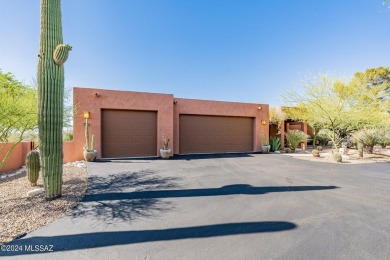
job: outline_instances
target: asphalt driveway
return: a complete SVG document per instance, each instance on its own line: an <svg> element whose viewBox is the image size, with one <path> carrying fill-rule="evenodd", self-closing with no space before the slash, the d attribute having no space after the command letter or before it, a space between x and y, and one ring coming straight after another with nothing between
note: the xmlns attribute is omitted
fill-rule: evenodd
<svg viewBox="0 0 390 260"><path fill-rule="evenodd" d="M168 160L135 160L88 163L89 191L83 202L69 214L53 223L9 244L20 249L16 252L0 251L0 255L12 255L17 258L52 259L390 259L390 163L364 164L356 165L319 163L294 159L283 155L265 155L259 154L233 155L191 156Z"/></svg>

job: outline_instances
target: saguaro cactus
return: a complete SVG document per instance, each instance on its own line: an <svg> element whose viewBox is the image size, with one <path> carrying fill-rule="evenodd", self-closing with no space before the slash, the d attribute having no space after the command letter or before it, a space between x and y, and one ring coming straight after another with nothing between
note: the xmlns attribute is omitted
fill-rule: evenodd
<svg viewBox="0 0 390 260"><path fill-rule="evenodd" d="M27 154L26 163L26 164L28 179L30 182L32 187L37 185L37 181L39 177L40 166L39 153L38 151L34 150L32 151L31 151Z"/></svg>
<svg viewBox="0 0 390 260"><path fill-rule="evenodd" d="M61 9L61 0L41 0L41 22L40 45L38 68L38 121L40 145L40 152L45 192L45 196L47 200L51 200L61 197L62 187L62 160L63 156L62 147L63 109L64 75L64 71L63 64L66 60L71 47L63 44L62 32Z"/></svg>

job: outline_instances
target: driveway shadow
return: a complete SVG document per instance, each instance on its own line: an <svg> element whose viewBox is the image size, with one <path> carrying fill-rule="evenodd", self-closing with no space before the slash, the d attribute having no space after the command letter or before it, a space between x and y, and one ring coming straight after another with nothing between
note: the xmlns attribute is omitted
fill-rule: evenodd
<svg viewBox="0 0 390 260"><path fill-rule="evenodd" d="M167 241L183 239L204 238L239 235L260 233L285 231L294 229L297 227L294 223L281 221L266 221L262 222L253 222L231 223L186 227L166 229L125 231L107 232L100 232L80 234L34 237L14 241L8 245L17 246L25 250L13 252L2 252L5 256L41 253L51 253L28 250L41 246L52 246L51 250L54 252L86 249L103 247L160 241Z"/></svg>
<svg viewBox="0 0 390 260"><path fill-rule="evenodd" d="M202 154L179 154L181 155L176 154L172 157L170 158L171 162L173 160L191 160L206 159L229 158L236 158L253 157L254 154L260 154L260 152L249 152L245 153L224 153ZM155 157L132 157L110 158L106 158L98 159L93 163L103 163L107 162L116 163L149 163L150 161L161 160L166 160L159 157L153 156Z"/></svg>
<svg viewBox="0 0 390 260"><path fill-rule="evenodd" d="M188 189L176 190L150 190L146 191L124 192L110 192L95 194L91 194L85 197L84 201L100 201L121 200L144 199L178 198L183 197L196 197L215 196L238 195L258 195L275 192L292 192L305 191L326 190L339 188L335 186L296 186L256 187L246 184L237 184L235 185L230 185L219 188Z"/></svg>
<svg viewBox="0 0 390 260"><path fill-rule="evenodd" d="M87 203L92 201L87 197L108 193L106 192L118 194L122 193L143 192L150 190L160 190L178 188L182 187L178 183L179 177L164 177L157 174L152 169L132 172L121 172L104 177L93 175L88 178L89 185L86 197L82 201L77 207L73 209L71 213L73 217L90 216L103 221L107 224L118 221L131 221L139 218L148 217L158 217L161 213L174 209L173 202L160 200L156 198L148 198L124 199L109 201L96 201L92 203Z"/></svg>

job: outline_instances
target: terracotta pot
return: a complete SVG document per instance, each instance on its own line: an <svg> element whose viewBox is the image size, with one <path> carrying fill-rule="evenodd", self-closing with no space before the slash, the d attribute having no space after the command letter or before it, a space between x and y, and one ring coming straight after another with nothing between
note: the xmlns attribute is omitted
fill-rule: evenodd
<svg viewBox="0 0 390 260"><path fill-rule="evenodd" d="M160 154L163 159L169 159L170 156L171 158L171 149L166 150L160 149Z"/></svg>

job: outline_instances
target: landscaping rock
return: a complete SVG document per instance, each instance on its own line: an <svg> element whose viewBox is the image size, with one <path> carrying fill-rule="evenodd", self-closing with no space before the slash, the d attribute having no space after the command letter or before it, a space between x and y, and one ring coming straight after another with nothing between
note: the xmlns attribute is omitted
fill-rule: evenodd
<svg viewBox="0 0 390 260"><path fill-rule="evenodd" d="M43 189L41 188L37 188L32 190L31 190L27 192L27 196L30 197L32 197L43 193Z"/></svg>

